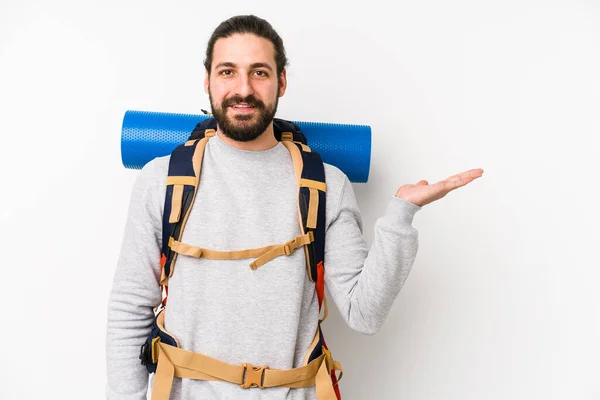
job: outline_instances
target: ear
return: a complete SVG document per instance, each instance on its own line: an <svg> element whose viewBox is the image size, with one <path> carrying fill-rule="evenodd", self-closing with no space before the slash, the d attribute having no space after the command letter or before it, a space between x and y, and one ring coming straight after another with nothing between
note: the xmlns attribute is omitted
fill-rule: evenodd
<svg viewBox="0 0 600 400"><path fill-rule="evenodd" d="M208 70L205 69L204 87L205 93L208 94L209 92L209 74Z"/></svg>
<svg viewBox="0 0 600 400"><path fill-rule="evenodd" d="M280 75L279 80L279 89L278 96L281 97L284 95L286 90L287 84L286 70L284 69Z"/></svg>

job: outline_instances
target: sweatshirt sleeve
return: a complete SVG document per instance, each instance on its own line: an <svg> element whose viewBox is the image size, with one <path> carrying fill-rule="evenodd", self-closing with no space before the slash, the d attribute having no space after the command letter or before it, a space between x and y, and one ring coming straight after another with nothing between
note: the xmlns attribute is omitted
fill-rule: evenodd
<svg viewBox="0 0 600 400"><path fill-rule="evenodd" d="M149 162L140 172L133 187L121 246L108 303L106 341L107 382L106 395L108 400L137 400L146 399L148 383L148 372L139 359L140 349L150 332L154 314L153 308L161 302L161 293L159 284L161 269L160 263L161 241L161 222L162 206L160 202L161 194L161 176L155 172L155 162Z"/></svg>
<svg viewBox="0 0 600 400"><path fill-rule="evenodd" d="M394 301L400 291L410 272L418 250L418 232L412 225L413 217L422 207L395 196L390 201L385 212L375 223L373 243L370 250L364 238L361 216L350 181L345 177L338 204L334 211L326 232L325 255L325 283L344 320L352 329L365 334L375 334L383 325Z"/></svg>

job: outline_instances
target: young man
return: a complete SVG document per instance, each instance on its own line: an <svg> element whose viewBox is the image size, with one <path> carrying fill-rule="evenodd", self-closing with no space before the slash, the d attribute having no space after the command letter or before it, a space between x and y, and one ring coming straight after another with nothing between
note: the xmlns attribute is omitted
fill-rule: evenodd
<svg viewBox="0 0 600 400"><path fill-rule="evenodd" d="M273 120L279 99L286 91L286 57L282 40L268 22L253 16L238 16L222 22L209 40L205 61L206 75L204 83L218 128L206 145L197 195L180 242L217 251L253 249L287 242L301 235L298 217L298 189L290 152L274 135ZM317 329L320 316L315 284L308 279L304 251L294 251L287 255L276 257L255 270L249 269L249 259L220 260L179 256L172 276L168 281L169 295L164 320L164 328L178 340L180 348L233 365L246 363L281 370L303 367ZM418 248L418 234L412 224L413 216L423 206L482 175L482 169L471 170L431 185L424 181L400 187L383 216L376 222L372 249L368 248L362 234L362 222L350 181L338 168L325 164L326 200L325 284L346 323L353 329L364 334L374 334L380 329L413 264ZM161 303L161 272L162 220L169 155L149 162L142 170L134 186L122 246L108 308L107 341L108 399L145 400L148 386L148 371L139 361L140 348L150 333L155 307ZM317 399L318 387L274 387L263 389L248 389L227 381L175 378L168 392L171 399Z"/></svg>

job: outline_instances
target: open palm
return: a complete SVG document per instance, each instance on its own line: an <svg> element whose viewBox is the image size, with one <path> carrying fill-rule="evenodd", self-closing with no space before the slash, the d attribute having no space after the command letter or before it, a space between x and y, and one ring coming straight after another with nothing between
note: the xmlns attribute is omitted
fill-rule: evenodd
<svg viewBox="0 0 600 400"><path fill-rule="evenodd" d="M423 206L446 196L450 191L466 185L475 179L481 177L483 173L483 169L473 169L451 176L446 179L430 185L426 180L422 180L415 184L409 184L401 186L398 190L396 196L419 206Z"/></svg>

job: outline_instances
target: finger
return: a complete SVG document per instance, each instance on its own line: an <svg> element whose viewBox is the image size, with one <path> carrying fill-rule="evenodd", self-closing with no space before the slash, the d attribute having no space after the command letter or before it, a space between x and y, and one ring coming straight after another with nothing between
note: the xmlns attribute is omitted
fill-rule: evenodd
<svg viewBox="0 0 600 400"><path fill-rule="evenodd" d="M483 173L483 169L473 169L451 176L444 180L437 183L436 185L441 190L447 193L452 190L456 189L465 185L469 183L475 179L481 177Z"/></svg>
<svg viewBox="0 0 600 400"><path fill-rule="evenodd" d="M483 170L481 169L472 169L452 176L446 179L447 180L453 180L451 181L458 180L467 178L474 178L472 179L479 177L483 174Z"/></svg>
<svg viewBox="0 0 600 400"><path fill-rule="evenodd" d="M421 186L424 186L429 184L427 180L422 180L420 181L415 185Z"/></svg>

